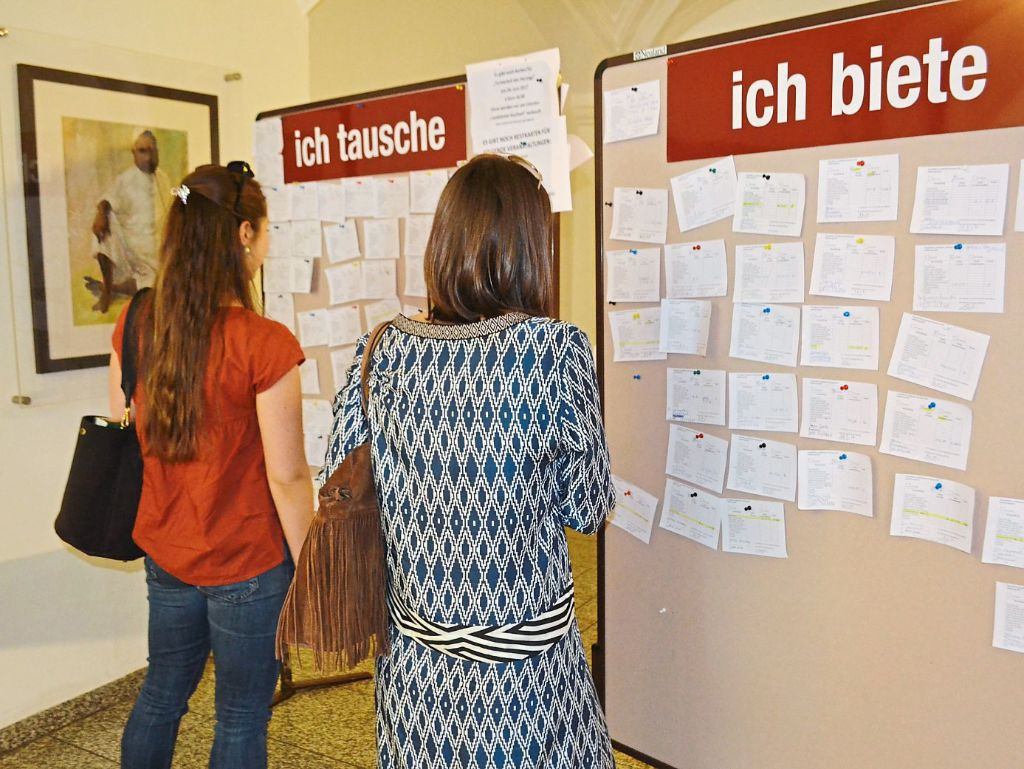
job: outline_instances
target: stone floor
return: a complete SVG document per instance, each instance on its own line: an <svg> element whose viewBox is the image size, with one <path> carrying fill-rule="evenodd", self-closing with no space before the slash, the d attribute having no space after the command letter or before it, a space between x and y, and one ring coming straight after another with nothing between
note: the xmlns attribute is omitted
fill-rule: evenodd
<svg viewBox="0 0 1024 769"><path fill-rule="evenodd" d="M373 681L366 680L342 686L301 692L275 707L269 730L269 761L271 769L315 769L344 768L373 769L375 764ZM66 726L51 734L0 756L0 769L110 769L117 766L120 734L133 702L123 701ZM212 665L210 666L190 703L190 711L182 721L173 765L174 769L203 769L207 763L214 725ZM591 645L596 642L596 539L569 532L569 541L575 576L578 621L589 657ZM617 753L618 768L623 769L644 769L647 765ZM294 677L301 680L303 671L297 670Z"/></svg>

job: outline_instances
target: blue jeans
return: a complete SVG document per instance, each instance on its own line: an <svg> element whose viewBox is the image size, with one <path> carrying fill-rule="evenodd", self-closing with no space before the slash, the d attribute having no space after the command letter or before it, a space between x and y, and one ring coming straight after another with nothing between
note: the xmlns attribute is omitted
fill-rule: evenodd
<svg viewBox="0 0 1024 769"><path fill-rule="evenodd" d="M275 636L279 615L294 569L290 559L254 578L227 585L213 587L195 586L182 582L145 557L149 605L149 667L139 695L124 730L121 745L121 766L125 769L170 769L180 720L188 710L188 701L201 677L211 649L214 657L216 724L210 769L261 769L267 766L267 726L279 669L275 656Z"/></svg>

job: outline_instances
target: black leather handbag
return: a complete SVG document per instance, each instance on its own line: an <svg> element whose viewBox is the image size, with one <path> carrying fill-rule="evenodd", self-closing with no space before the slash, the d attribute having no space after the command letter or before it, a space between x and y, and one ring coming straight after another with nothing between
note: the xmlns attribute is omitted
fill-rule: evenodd
<svg viewBox="0 0 1024 769"><path fill-rule="evenodd" d="M145 555L132 538L142 486L143 464L135 427L131 420L130 403L135 389L137 347L135 321L142 296L150 290L145 288L132 297L125 322L120 358L122 369L121 389L125 398L125 411L120 421L102 416L84 416L82 420L62 503L54 525L57 535L67 544L88 555L124 561L134 560Z"/></svg>

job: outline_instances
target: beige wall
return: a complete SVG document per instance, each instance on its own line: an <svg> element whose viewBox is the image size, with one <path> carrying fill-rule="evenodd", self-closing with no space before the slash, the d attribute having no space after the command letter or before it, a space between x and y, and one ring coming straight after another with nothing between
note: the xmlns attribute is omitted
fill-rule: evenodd
<svg viewBox="0 0 1024 769"><path fill-rule="evenodd" d="M370 5L347 0L321 0L310 14L310 87L312 99L319 100L461 74L468 63L553 47L560 48L563 77L571 86L567 110L569 129L594 146L593 80L595 69L603 59L640 48L676 42L855 4L854 0L668 0L494 0L384 0ZM562 217L561 314L593 335L595 325L594 164L592 160L572 174L574 212Z"/></svg>
<svg viewBox="0 0 1024 769"><path fill-rule="evenodd" d="M306 17L295 0L178 0L174 2L99 0L0 0L0 24L10 31L0 42L0 178L5 202L0 209L0 500L0 715L0 728L145 666L146 600L140 562L123 568L79 557L60 543L51 529L63 490L80 415L107 412L104 369L41 375L34 374L15 66L24 63L218 94L220 102L222 159L251 155L251 120L259 110L308 100L308 34ZM29 407L11 405L15 393L33 398ZM241 81L224 82L226 72L241 72Z"/></svg>

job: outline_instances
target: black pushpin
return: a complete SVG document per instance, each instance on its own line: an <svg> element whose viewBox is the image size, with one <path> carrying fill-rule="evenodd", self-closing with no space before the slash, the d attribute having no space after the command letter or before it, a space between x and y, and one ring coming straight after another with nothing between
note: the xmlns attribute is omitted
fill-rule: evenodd
<svg viewBox="0 0 1024 769"><path fill-rule="evenodd" d="M768 180L770 180L771 176L768 174L762 174L763 179Z"/></svg>
<svg viewBox="0 0 1024 769"><path fill-rule="evenodd" d="M691 498L695 498L698 496L697 492L692 492L690 495Z"/></svg>
<svg viewBox="0 0 1024 769"><path fill-rule="evenodd" d="M759 444L759 448L764 449L766 448L766 443L763 442Z"/></svg>
<svg viewBox="0 0 1024 769"><path fill-rule="evenodd" d="M752 507L748 505L744 507L744 511L746 511L748 512L752 510Z"/></svg>

